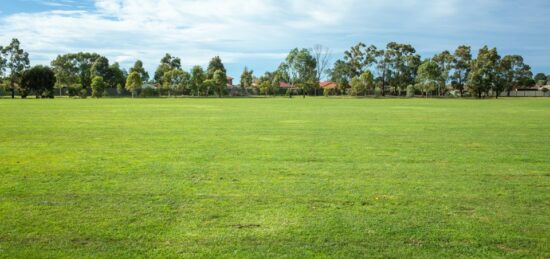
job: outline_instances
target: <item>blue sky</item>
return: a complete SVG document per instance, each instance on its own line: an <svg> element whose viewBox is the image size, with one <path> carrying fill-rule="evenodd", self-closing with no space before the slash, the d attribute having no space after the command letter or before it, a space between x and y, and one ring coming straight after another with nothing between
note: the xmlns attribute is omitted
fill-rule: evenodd
<svg viewBox="0 0 550 259"><path fill-rule="evenodd" d="M394 41L413 44L423 57L429 57L436 53L447 49L453 51L458 45L467 44L476 50L485 45L496 46L501 54L522 54L535 71L550 74L550 1L546 0L371 0L83 0L2 0L0 4L0 45L7 45L12 37L21 39L24 48L30 53L32 64L48 64L58 54L82 51L96 52L107 56L111 62L116 61L129 68L137 59L143 60L147 69L153 72L161 57L167 52L180 57L186 69L196 64L206 65L211 57L220 55L231 75L238 78L244 66L254 69L259 74L276 68L289 50L295 47L306 48L321 44L331 49L334 61L342 56L343 51L360 41L382 47L389 41Z"/></svg>

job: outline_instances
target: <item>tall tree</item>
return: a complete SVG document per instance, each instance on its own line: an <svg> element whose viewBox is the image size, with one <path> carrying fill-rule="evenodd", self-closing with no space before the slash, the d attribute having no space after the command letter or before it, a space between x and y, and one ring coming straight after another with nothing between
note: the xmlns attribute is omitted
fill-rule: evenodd
<svg viewBox="0 0 550 259"><path fill-rule="evenodd" d="M279 66L280 72L289 76L290 81L291 85L301 88L303 96L305 97L309 89L319 84L316 78L316 62L314 58L311 54L309 50L305 49L300 50L296 48L296 49L291 50L284 62Z"/></svg>
<svg viewBox="0 0 550 259"><path fill-rule="evenodd" d="M181 61L179 58L171 56L171 55L167 53L161 60L161 61L155 72L155 74L154 78L157 83L162 84L164 81L163 76L168 72L175 69L181 69Z"/></svg>
<svg viewBox="0 0 550 259"><path fill-rule="evenodd" d="M526 86L530 80L532 74L530 66L524 63L523 57L519 55L508 55L504 56L500 62L498 70L500 79L503 85L503 90L507 91L507 96L509 96L514 87L522 86Z"/></svg>
<svg viewBox="0 0 550 259"><path fill-rule="evenodd" d="M497 48L490 49L485 45L478 53L477 59L473 61L471 67L471 72L468 81L468 86L473 95L480 98L485 94L485 96L488 96L490 90L498 91L501 85L497 85L497 71L500 58L496 49Z"/></svg>
<svg viewBox="0 0 550 259"><path fill-rule="evenodd" d="M207 74L206 79L213 79L214 75L216 71L220 70L225 73L227 73L227 72L223 63L220 57L218 56L214 56L210 61L206 72Z"/></svg>
<svg viewBox="0 0 550 259"><path fill-rule="evenodd" d="M93 63L91 68L91 72L92 80L97 76L104 78L110 78L109 61L106 57L103 56L98 57Z"/></svg>
<svg viewBox="0 0 550 259"><path fill-rule="evenodd" d="M172 91L177 91L179 90L183 92L184 91L189 87L190 78L190 74L180 69L173 69L165 74L163 77L164 78L164 82L163 84L164 88L168 90L169 96L171 96Z"/></svg>
<svg viewBox="0 0 550 259"><path fill-rule="evenodd" d="M141 89L143 82L143 81L140 76L140 74L136 71L130 73L126 81L126 90L130 91L132 94L132 98L134 98L138 90Z"/></svg>
<svg viewBox="0 0 550 259"><path fill-rule="evenodd" d="M214 74L213 80L215 85L217 94L218 94L218 97L222 97L227 86L227 77L226 72L225 72L221 70L217 70Z"/></svg>
<svg viewBox="0 0 550 259"><path fill-rule="evenodd" d="M119 85L125 85L125 81L127 76L124 71L120 68L120 64L116 61L115 63L109 66L107 76L108 77L104 78L106 86L107 87L112 88L116 88L118 84Z"/></svg>
<svg viewBox="0 0 550 259"><path fill-rule="evenodd" d="M181 59L177 57L171 55L167 53L161 60L161 64L165 64L169 65L172 69L180 69L181 67Z"/></svg>
<svg viewBox="0 0 550 259"><path fill-rule="evenodd" d="M145 82L149 81L149 76L148 72L144 69L143 64L144 63L140 60L137 60L132 68L130 68L129 73L136 72L139 74L143 82Z"/></svg>
<svg viewBox="0 0 550 259"><path fill-rule="evenodd" d="M97 98L101 98L103 94L103 92L105 88L105 83L103 77L99 76L95 76L92 80L91 86L92 90L92 97Z"/></svg>
<svg viewBox="0 0 550 259"><path fill-rule="evenodd" d="M548 80L547 76L543 73L537 73L533 78L536 84L540 86L545 85Z"/></svg>
<svg viewBox="0 0 550 259"><path fill-rule="evenodd" d="M472 59L471 48L470 46L461 45L455 50L454 55L454 59L453 68L454 72L452 76L453 81L455 86L460 92L462 97L464 93L464 89L470 73Z"/></svg>
<svg viewBox="0 0 550 259"><path fill-rule="evenodd" d="M334 65L330 73L331 75L331 80L335 82L337 85L340 94L344 94L345 90L348 86L351 79L349 76L351 74L349 71L349 67L346 63L346 62L341 60L337 60Z"/></svg>
<svg viewBox="0 0 550 259"><path fill-rule="evenodd" d="M436 62L430 60L426 60L419 66L416 79L416 87L420 89L425 93L427 99L428 93L433 91L437 88L441 81L442 73L441 69Z"/></svg>
<svg viewBox="0 0 550 259"><path fill-rule="evenodd" d="M53 94L54 86L56 82L55 73L48 67L39 65L27 70L22 73L20 85L20 93L22 98L26 98L29 94L34 93L37 98L42 97L53 98Z"/></svg>
<svg viewBox="0 0 550 259"><path fill-rule="evenodd" d="M70 88L68 87L74 86L79 83L79 69L72 58L67 55L60 55L50 63L51 65L56 77L56 86L59 90L60 97L63 93L63 88L65 87Z"/></svg>
<svg viewBox="0 0 550 259"><path fill-rule="evenodd" d="M386 46L386 50L384 54L384 62L388 65L386 69L389 69L388 78L390 83L399 94L410 84L414 83L417 71L420 64L420 56L416 54L415 48L408 44L400 44L395 42L391 42Z"/></svg>
<svg viewBox="0 0 550 259"><path fill-rule="evenodd" d="M245 66L244 70L241 75L240 80L240 84L244 94L247 95L248 95L247 89L251 87L252 87L253 81L253 70L248 70L247 66L246 68Z"/></svg>
<svg viewBox="0 0 550 259"><path fill-rule="evenodd" d="M200 96L201 91L203 87L203 84L205 80L205 74L203 68L200 66L194 66L191 71L191 88L194 96Z"/></svg>
<svg viewBox="0 0 550 259"><path fill-rule="evenodd" d="M450 79L450 71L452 70L455 58L454 57L449 51L446 50L434 56L432 60L434 62L438 65L442 73L441 77L441 81L437 88L438 90L438 95L440 96L442 95L444 91L443 91Z"/></svg>
<svg viewBox="0 0 550 259"><path fill-rule="evenodd" d="M7 64L7 60L3 52L4 49L1 45L0 48L0 79L1 81L4 77L4 74L6 70Z"/></svg>
<svg viewBox="0 0 550 259"><path fill-rule="evenodd" d="M330 49L319 44L317 44L312 48L311 52L316 62L316 73L317 71L316 77L317 81L321 81L322 80L324 75L327 74L332 55Z"/></svg>
<svg viewBox="0 0 550 259"><path fill-rule="evenodd" d="M23 71L29 68L30 66L29 54L22 49L19 40L14 38L9 45L2 49L2 55L6 56L7 62L7 67L9 71L8 77L10 82L10 87L12 98L15 98L15 92L16 88L20 82Z"/></svg>

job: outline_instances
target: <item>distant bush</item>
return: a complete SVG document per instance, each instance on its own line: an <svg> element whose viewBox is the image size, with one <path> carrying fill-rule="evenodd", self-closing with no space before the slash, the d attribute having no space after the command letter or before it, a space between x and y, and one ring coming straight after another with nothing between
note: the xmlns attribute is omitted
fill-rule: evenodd
<svg viewBox="0 0 550 259"><path fill-rule="evenodd" d="M415 89L413 85L408 85L406 89L406 94L408 98L416 97L415 96Z"/></svg>
<svg viewBox="0 0 550 259"><path fill-rule="evenodd" d="M86 88L82 88L79 92L79 97L83 99L86 99L88 96L88 90Z"/></svg>
<svg viewBox="0 0 550 259"><path fill-rule="evenodd" d="M382 92L380 87L376 87L374 91L374 93L375 97L379 97L381 96L381 92Z"/></svg>
<svg viewBox="0 0 550 259"><path fill-rule="evenodd" d="M158 94L159 94L157 90L153 88L148 87L141 90L140 96L144 98L158 96Z"/></svg>
<svg viewBox="0 0 550 259"><path fill-rule="evenodd" d="M330 96L332 93L332 89L328 88L325 88L323 91L323 95L326 97Z"/></svg>

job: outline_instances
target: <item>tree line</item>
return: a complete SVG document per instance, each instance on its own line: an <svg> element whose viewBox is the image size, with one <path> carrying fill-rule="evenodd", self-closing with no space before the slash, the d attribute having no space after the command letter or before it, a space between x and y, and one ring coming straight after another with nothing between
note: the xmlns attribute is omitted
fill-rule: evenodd
<svg viewBox="0 0 550 259"><path fill-rule="evenodd" d="M332 54L328 48L318 45L310 49L292 49L276 70L255 76L254 71L245 67L240 77L240 95L290 95L299 93L304 96L330 95L375 96L414 96L419 93L426 97L450 95L463 96L468 95L480 98L492 95L498 97L502 92L509 96L511 91L520 87L544 86L550 81L550 76L540 73L534 76L521 55L510 55L500 56L496 48L482 47L474 57L471 47L462 45L452 52L446 50L431 57L423 59L412 45L392 42L383 48L359 43L347 50L342 57L331 63ZM57 56L48 66L37 65L31 68L28 54L17 39L13 39L9 45L0 48L0 69L3 87L11 92L12 99L17 94L24 98L32 94L39 98L53 98L55 89L59 90L59 95L77 96L85 98L89 95L99 98L108 94L107 89L115 89L118 95L129 93L135 98L139 93L143 96L152 95L224 96L228 93L228 75L222 60L217 56L211 59L206 69L198 65L187 71L182 68L180 58L167 54L161 60L151 79L142 62L138 59L128 71L117 63L110 64L107 58L96 53L70 53ZM320 81L328 81L333 87L321 87Z"/></svg>

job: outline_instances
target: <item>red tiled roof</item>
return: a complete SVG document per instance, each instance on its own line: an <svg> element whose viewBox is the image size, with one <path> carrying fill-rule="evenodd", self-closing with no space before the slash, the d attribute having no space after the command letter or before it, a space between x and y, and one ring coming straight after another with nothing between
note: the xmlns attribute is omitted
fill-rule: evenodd
<svg viewBox="0 0 550 259"><path fill-rule="evenodd" d="M292 88L292 85L289 84L284 82L280 82L279 85L281 88Z"/></svg>
<svg viewBox="0 0 550 259"><path fill-rule="evenodd" d="M337 83L333 82L325 81L324 82L320 82L320 87L322 88L333 89L337 88Z"/></svg>

